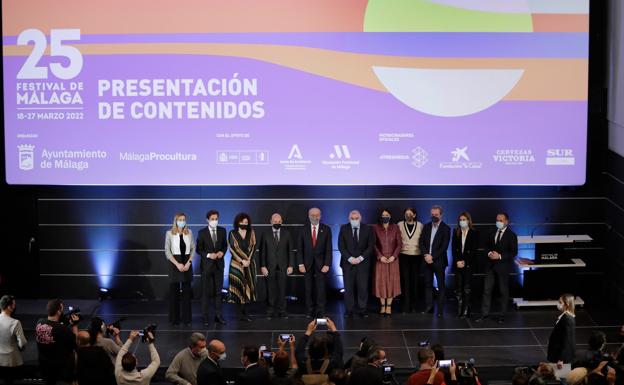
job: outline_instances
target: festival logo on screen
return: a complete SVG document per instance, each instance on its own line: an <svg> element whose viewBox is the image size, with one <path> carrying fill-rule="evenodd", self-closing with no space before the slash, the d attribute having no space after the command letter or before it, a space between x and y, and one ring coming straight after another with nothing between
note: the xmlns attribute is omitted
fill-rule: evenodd
<svg viewBox="0 0 624 385"><path fill-rule="evenodd" d="M547 166L575 166L575 158L572 149L547 149L546 154L546 159L545 161Z"/></svg>
<svg viewBox="0 0 624 385"><path fill-rule="evenodd" d="M468 153L468 145L463 147L458 147L449 153L453 156L451 156L451 162L440 162L440 168L447 169L480 169L482 166L482 162L472 161Z"/></svg>
<svg viewBox="0 0 624 385"><path fill-rule="evenodd" d="M19 163L19 168L22 170L32 170L34 167L34 151L35 145L18 145Z"/></svg>
<svg viewBox="0 0 624 385"><path fill-rule="evenodd" d="M421 168L429 161L428 156L429 156L428 152L421 147L420 146L413 149L412 150L412 155L411 157L412 161L412 165L417 168Z"/></svg>
<svg viewBox="0 0 624 385"><path fill-rule="evenodd" d="M535 158L531 149L500 149L495 151L493 157L494 163L501 163L508 166L519 166L535 162Z"/></svg>
<svg viewBox="0 0 624 385"><path fill-rule="evenodd" d="M311 161L305 159L301 150L298 144L293 144L288 154L288 158L280 160L280 164L284 167L285 170L294 171L305 171L311 163Z"/></svg>
<svg viewBox="0 0 624 385"><path fill-rule="evenodd" d="M330 160L323 160L322 164L329 167L333 169L349 170L354 166L359 166L360 162L359 160L353 160L349 146L345 144L334 144L332 150L328 156Z"/></svg>

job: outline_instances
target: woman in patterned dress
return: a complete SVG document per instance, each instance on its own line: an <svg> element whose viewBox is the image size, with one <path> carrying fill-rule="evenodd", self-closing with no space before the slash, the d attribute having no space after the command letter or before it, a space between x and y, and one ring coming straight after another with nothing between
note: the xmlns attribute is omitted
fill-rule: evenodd
<svg viewBox="0 0 624 385"><path fill-rule="evenodd" d="M248 304L256 301L256 294L255 290L256 282L256 265L254 260L256 249L256 238L254 230L251 227L251 220L248 214L244 213L238 213L235 218L233 225L234 229L230 231L228 239L231 255L231 259L229 273L229 287L230 301L238 305L239 315L239 320L247 322L251 322L247 308Z"/></svg>

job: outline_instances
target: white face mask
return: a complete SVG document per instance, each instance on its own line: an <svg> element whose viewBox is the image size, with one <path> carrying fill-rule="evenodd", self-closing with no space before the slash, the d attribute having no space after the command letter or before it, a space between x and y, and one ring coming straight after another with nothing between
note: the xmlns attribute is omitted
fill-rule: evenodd
<svg viewBox="0 0 624 385"><path fill-rule="evenodd" d="M505 227L505 223L502 221L497 221L496 223L496 227L499 229L503 229Z"/></svg>
<svg viewBox="0 0 624 385"><path fill-rule="evenodd" d="M227 356L226 353L227 352L223 352L219 357L218 360L221 361L225 361Z"/></svg>
<svg viewBox="0 0 624 385"><path fill-rule="evenodd" d="M563 311L564 309L563 305L559 302L557 304L557 308L559 311Z"/></svg>
<svg viewBox="0 0 624 385"><path fill-rule="evenodd" d="M350 220L350 223L353 228L359 228L360 224L360 221L358 220Z"/></svg>
<svg viewBox="0 0 624 385"><path fill-rule="evenodd" d="M218 225L218 220L209 220L209 222L208 222L210 227L212 228L216 228Z"/></svg>
<svg viewBox="0 0 624 385"><path fill-rule="evenodd" d="M462 229L464 229L468 228L468 221L466 220L461 220L460 219L459 224Z"/></svg>

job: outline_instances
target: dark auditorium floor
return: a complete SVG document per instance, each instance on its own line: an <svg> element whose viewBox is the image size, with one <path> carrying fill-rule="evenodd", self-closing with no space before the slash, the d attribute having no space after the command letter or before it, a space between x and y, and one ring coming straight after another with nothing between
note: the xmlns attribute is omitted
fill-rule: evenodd
<svg viewBox="0 0 624 385"><path fill-rule="evenodd" d="M416 354L419 342L425 340L445 346L446 358L461 361L474 358L478 367L508 367L535 364L545 358L548 337L558 314L555 308L511 309L503 326L490 319L483 324L476 324L473 319L459 319L454 316L455 304L449 304L444 318L439 319L429 315L396 313L387 319L373 313L366 320L358 317L346 320L342 318L342 301L329 303L328 314L335 322L342 335L346 359L357 350L360 340L364 335L372 338L385 347L388 360L398 368L411 369L417 364ZM234 305L223 304L227 325L204 327L199 311L199 302L193 302L193 324L189 327L169 325L167 319L167 303L163 301L106 300L102 302L83 300L65 300L66 305L79 306L86 320L92 314L97 314L107 322L112 322L123 316L128 318L122 325L122 338L127 337L127 330L144 328L148 323L158 323L156 346L161 358L161 366L167 366L178 351L185 347L191 331L199 331L205 333L208 339L217 338L225 342L228 352L225 367L240 368L239 349L243 344L270 345L276 349L276 339L279 333L294 333L297 338L301 336L309 320L303 316L303 306L289 303L289 309L293 314L287 319L266 319L264 307L257 303L252 310L253 323L242 323L237 320ZM610 342L616 342L619 326L624 320L606 309L577 308L577 347L583 349L591 331L595 329L605 330ZM46 300L19 300L17 317L22 321L29 343L24 353L25 365L36 365L37 354L33 336L35 322L40 315L44 314ZM145 366L150 360L146 347L140 346L135 350L140 363ZM83 321L79 327L87 328L87 321Z"/></svg>

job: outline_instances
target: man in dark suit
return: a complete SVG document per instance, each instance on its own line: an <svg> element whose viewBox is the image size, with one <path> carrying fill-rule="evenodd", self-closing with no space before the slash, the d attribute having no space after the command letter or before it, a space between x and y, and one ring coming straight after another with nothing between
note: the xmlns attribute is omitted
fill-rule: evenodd
<svg viewBox="0 0 624 385"><path fill-rule="evenodd" d="M349 213L349 223L341 226L338 245L341 255L341 260L340 265L343 272L344 286L345 318L353 317L354 299L354 293L357 287L357 303L362 317L367 317L368 315L366 308L368 300L368 284L370 277L370 261L374 255L375 235L371 228L365 224L361 224L361 215L359 211L354 210Z"/></svg>
<svg viewBox="0 0 624 385"><path fill-rule="evenodd" d="M242 348L241 361L245 369L237 378L235 384L238 385L270 385L270 375L268 371L265 367L258 364L259 354L258 348L254 346L246 346Z"/></svg>
<svg viewBox="0 0 624 385"><path fill-rule="evenodd" d="M219 213L215 210L209 210L206 216L208 226L200 230L198 234L196 251L200 256L200 265L202 284L202 311L205 326L209 324L209 318L210 308L214 302L215 310L214 322L225 325L225 321L222 316L222 306L221 293L223 285L224 267L224 256L227 250L227 238L225 228L218 226Z"/></svg>
<svg viewBox="0 0 624 385"><path fill-rule="evenodd" d="M299 237L297 252L297 259L299 272L304 274L305 290L305 302L307 315L309 318L316 317L322 318L324 315L326 299L325 289L326 283L326 276L330 269L332 258L332 236L330 227L320 223L321 215L321 210L317 208L311 208L308 212L310 223L304 226ZM313 291L316 295L313 301Z"/></svg>
<svg viewBox="0 0 624 385"><path fill-rule="evenodd" d="M382 347L377 346L369 354L367 358L369 363L366 366L355 369L351 375L350 381L352 384L365 385L380 385L384 384L384 370L383 366L386 361L386 354Z"/></svg>
<svg viewBox="0 0 624 385"><path fill-rule="evenodd" d="M426 310L422 313L433 313L433 276L435 275L438 286L438 304L437 315L440 319L443 314L443 309L445 297L445 271L448 264L447 250L450 242L450 227L442 221L442 216L443 212L441 206L435 205L431 209L431 222L424 225L419 242L420 248L424 256L424 274L425 294Z"/></svg>
<svg viewBox="0 0 624 385"><path fill-rule="evenodd" d="M512 268L514 259L518 252L518 244L517 235L508 227L509 221L509 217L507 213L498 213L496 217L496 229L487 236L486 248L488 259L486 266L486 276L484 282L484 288L482 302L482 315L475 322L481 322L489 316L492 298L492 293L495 281L498 281L498 286L500 294L500 302L501 314L496 321L500 324L504 323L504 316L506 312L509 298L509 275Z"/></svg>
<svg viewBox="0 0 624 385"><path fill-rule="evenodd" d="M221 368L218 362L225 360L226 356L226 349L224 343L218 340L213 340L207 345L208 357L202 361L198 368L197 375L197 385L225 385L226 381Z"/></svg>
<svg viewBox="0 0 624 385"><path fill-rule="evenodd" d="M271 229L264 234L261 245L260 254L260 268L261 272L267 279L269 308L266 315L270 318L277 315L282 318L287 318L286 307L286 285L287 275L292 274L295 262L294 249L294 243L288 231L282 227L282 218L280 214L276 213L271 216Z"/></svg>

